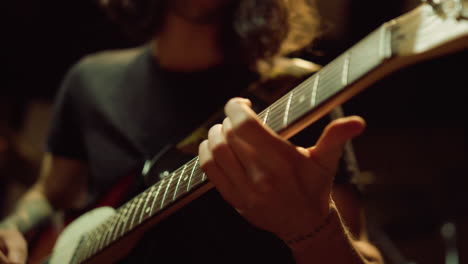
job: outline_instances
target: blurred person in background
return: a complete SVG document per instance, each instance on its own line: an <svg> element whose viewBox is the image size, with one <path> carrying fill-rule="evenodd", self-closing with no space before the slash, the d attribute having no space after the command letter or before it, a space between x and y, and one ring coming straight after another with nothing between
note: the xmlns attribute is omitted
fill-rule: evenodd
<svg viewBox="0 0 468 264"><path fill-rule="evenodd" d="M134 37L146 43L133 49L102 52L84 57L67 74L57 97L39 180L21 199L12 213L0 222L0 263L26 263L28 250L23 235L51 217L55 211L86 209L101 199L117 183L169 145L177 145L181 152L200 155L200 165L216 188L148 232L122 263L151 263L160 261L214 263L383 263L380 253L368 240L358 192L351 182L352 175L340 161L345 143L362 132L366 123L359 117L339 118L328 124L319 137L307 134L299 139L308 138L309 147L318 138L316 145L309 148L297 147L262 125L251 108L251 102L257 100L268 104L289 88L312 73L317 67L312 63L290 59L286 55L308 46L316 35L318 18L313 4L306 0L171 0L103 0L102 4L112 18ZM146 183L159 180L136 177L127 198L142 191ZM224 120L213 116L226 102ZM246 94L253 91L251 100L233 97ZM201 126L209 139L197 135ZM206 120L220 120L221 124L214 125Z"/></svg>

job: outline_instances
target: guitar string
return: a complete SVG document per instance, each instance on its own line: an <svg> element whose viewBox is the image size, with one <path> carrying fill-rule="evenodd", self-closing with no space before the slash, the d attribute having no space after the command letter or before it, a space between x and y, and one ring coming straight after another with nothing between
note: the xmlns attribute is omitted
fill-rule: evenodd
<svg viewBox="0 0 468 264"><path fill-rule="evenodd" d="M342 75L342 60L344 59L343 55L336 58L336 59L326 66L320 71L315 74L322 76L324 80L319 85L320 89L318 89L318 93L319 99L325 93L329 93L330 90L334 92L335 91L341 90L342 87L336 87L336 85L331 86L330 83L340 79L335 77L339 74ZM295 113L300 112L305 113L304 109L310 110L311 106L307 106L305 107L301 104L294 104L291 109L291 113ZM302 95L306 92L311 92L307 89L300 89L297 95ZM315 80L314 76L312 76L306 86L309 86L311 82ZM349 53L354 50L360 47L357 44L354 48L347 51ZM277 118L278 122L282 118ZM327 70L330 68L332 70ZM317 104L316 105L311 107L315 107ZM305 88L311 88L307 87Z"/></svg>
<svg viewBox="0 0 468 264"><path fill-rule="evenodd" d="M115 214L106 219L99 227L99 232L111 233L109 235L101 238L98 238L98 240L96 244L92 249L91 247L91 253L90 251L89 255L93 255L99 252L108 245L109 245L108 241L110 240L106 239L110 236L113 237L115 236L114 229L113 231L109 231L109 225L110 225L119 219L123 215ZM126 203L125 206L127 208L131 208L133 205L133 203ZM119 228L122 225L118 225ZM121 221L118 222L121 223Z"/></svg>
<svg viewBox="0 0 468 264"><path fill-rule="evenodd" d="M445 33L439 31L438 35L434 36L435 35L430 33L433 32L434 24L436 23L440 24L440 17L432 17L428 19L430 20L424 23L420 32L421 38L420 36L420 41L423 42L428 39L433 39L440 35ZM323 88L327 86L324 81L321 85L320 94L317 96L327 98L331 95L330 90L331 89ZM359 68L361 69L365 66L369 65L369 62L365 60L357 60L357 64L353 64L353 69ZM367 46L365 41L361 41L355 46L351 48L348 52L354 51L358 50ZM332 78L325 78L327 83ZM413 25L417 23L417 21L414 21L410 24ZM299 108L298 111L303 113L303 109ZM295 108L290 112L292 113L297 109ZM367 38L372 37L370 33ZM272 125L274 126L281 122L279 120L277 124ZM341 89L338 87L337 91ZM280 120L280 118L277 119Z"/></svg>
<svg viewBox="0 0 468 264"><path fill-rule="evenodd" d="M103 243L100 239L98 242L99 246L95 248L98 250L91 250L94 252L90 255L93 255L98 252L102 250L113 242L139 225L147 219L154 215L155 214L151 214L146 216L145 216L143 221L134 224L126 225L122 226L121 232L117 233L117 235L114 235L114 232L111 232L112 239L108 240L106 239ZM133 213L126 217L131 217L137 215L141 215L142 211L139 209L142 208L137 206L133 212ZM162 209L157 211L156 213L159 211L163 211L161 210L167 208L167 205L171 204L172 200L171 202L165 203ZM159 195L156 199L162 200ZM194 186L198 184L197 182Z"/></svg>
<svg viewBox="0 0 468 264"><path fill-rule="evenodd" d="M335 81L341 78L333 78L333 75L343 75L342 69L343 71L342 64L343 56L340 56L329 64L328 66L332 64L332 70L328 71L320 71L316 74L322 74L319 76L323 76L324 81L320 83L317 96L319 103L324 99L329 98L332 94L341 90L350 84L348 82L345 86L339 82L337 86ZM346 53L353 54L354 61L358 61L358 65L352 64L353 68L358 68L359 70L363 68L363 66L369 66L373 62L377 62L381 59L370 52L356 52L369 46L368 43L360 43L349 49ZM304 114L307 110L311 110L311 105L306 107L302 104L294 104L289 112L294 116L300 116L300 114ZM273 127L282 127L283 119L280 117L274 117L275 119L272 123L270 120L269 124ZM349 76L348 79L357 77L348 72ZM301 94L309 91L306 89L300 91ZM367 55L363 57L354 55L365 54ZM359 60L356 60L356 57L359 57ZM314 108L316 106L319 104L315 104Z"/></svg>
<svg viewBox="0 0 468 264"><path fill-rule="evenodd" d="M108 226L114 224L115 220L121 222L120 216L118 218L116 213L105 220L106 224L102 223L91 231L97 231L102 234L103 233L105 234L99 238L97 236L91 236L95 243L92 243L91 248L87 247L86 256L82 259L85 260L99 252L109 245L118 238L122 237L122 233L115 235L118 229L113 229L111 232L108 228ZM132 208L134 205L134 201L132 200L120 207ZM125 230L126 222L125 223L122 227L122 230ZM130 217L125 215L122 217ZM112 239L107 239L112 236ZM99 239L96 242L95 238Z"/></svg>
<svg viewBox="0 0 468 264"><path fill-rule="evenodd" d="M111 240L108 240L103 237L97 241L93 240L98 243L91 243L94 245L98 245L91 248L87 247L86 256L81 260L85 260L99 252L126 233L132 230L136 227L142 223L138 223L134 225L126 225L122 226L122 232L114 236L114 232L111 232L110 236L114 237ZM93 229L92 231L99 230L100 234L101 233L108 230L106 226L100 224L98 227ZM123 208L124 206L128 207L132 207L131 203L136 204L138 199L134 198L119 208ZM126 217L131 217L136 214L140 214L138 207L132 211L134 212ZM106 222L114 222L111 220L107 219ZM150 186L145 192L151 189ZM163 207L166 208L166 205L168 205L171 203L168 203ZM162 184L164 184L163 180L161 180ZM143 218L146 220L148 217ZM192 159L191 163L194 163ZM195 183L194 186L197 184L199 183ZM112 218L116 215L113 215ZM96 236L93 237L96 238ZM104 240L101 239L104 238Z"/></svg>
<svg viewBox="0 0 468 264"><path fill-rule="evenodd" d="M328 68L324 68L307 79L285 95L280 99L267 108L258 115L261 120L264 115L268 109L271 117L272 116L269 120L266 121L266 125L270 126L270 128L276 128L270 124L275 124L279 120L283 120L284 116L279 115L275 115L275 111L282 111L279 113L284 114L285 104L289 99L291 93L295 93L293 97L297 97L305 94L311 91L308 89L312 85L315 80L315 75L320 74L328 74ZM296 112L299 105L295 103L291 105L290 112Z"/></svg>
<svg viewBox="0 0 468 264"><path fill-rule="evenodd" d="M127 227L126 222L122 227L122 232L116 236L114 236L113 232L108 236L107 237L111 236L112 237L113 236L114 238L109 241L110 240L104 240L106 241L100 244L103 244L99 246L97 251L98 252L115 240L115 238L121 237L125 232L131 231L134 227L138 226L139 223L135 225L129 225L127 229ZM129 217L136 214L142 214L142 210L137 208L142 208L137 205L137 206L133 212L134 213L127 217ZM186 181L182 182L182 186L185 190L186 185ZM121 225L118 225L117 229L113 230L111 230L116 232L118 232ZM116 220L112 221L109 221L112 223L116 221L118 221L118 223L121 223L121 220L114 219ZM182 177L182 175L176 176L178 175L171 175L174 177L178 178ZM162 206L164 207L165 209L171 202L168 203ZM148 188L145 192L154 188L154 184L152 187ZM169 189L167 192L172 194L173 192L172 187L169 192ZM140 199L134 199L136 200L132 200L134 204ZM193 160L186 164L193 163L194 163ZM173 173L177 174L178 170L177 170ZM161 184L163 185L165 182L162 181ZM148 218L148 216L147 215L144 219ZM158 199L158 197L154 198L152 199ZM142 195L142 197L146 196L147 195ZM192 164L190 165L186 165L188 166L192 166ZM197 185L199 183L197 183L193 185ZM159 198L160 201L163 198ZM92 255L96 253L95 251ZM175 197L178 198L179 196ZM104 239L106 238L105 236Z"/></svg>
<svg viewBox="0 0 468 264"><path fill-rule="evenodd" d="M283 97L283 100L279 100L276 102L279 108L281 105L284 101L285 101L287 97ZM305 89L297 89L300 87L296 87L298 88L294 89L295 92L301 93L305 92ZM301 84L307 83L308 80L309 82L310 83L313 79L314 78L310 78L303 83ZM269 107L271 112L272 109L275 109L275 105L272 106L274 107ZM187 187L185 185L186 181L185 180L182 184L183 187ZM175 177L181 177L184 175L178 175L180 176L172 175ZM135 213L139 213L138 208L137 206L137 210L136 208ZM323 89L319 91L323 93L324 91L324 89ZM324 83L322 83L322 87L325 87ZM163 182L162 180L160 184L164 184L164 180ZM261 114L265 112L262 112L258 115L260 116ZM121 228L125 229L125 225ZM151 189L154 185L152 187L147 190L151 190ZM157 197L156 197L152 199L157 199ZM177 171L177 170L173 172L176 173ZM118 231L118 226L116 230ZM294 111L292 108L291 111ZM114 221L118 221L117 219ZM128 204L127 202L126 206ZM300 95L299 93L298 95ZM191 164L190 166L192 166ZM176 186L175 188L177 188Z"/></svg>
<svg viewBox="0 0 468 264"><path fill-rule="evenodd" d="M307 86L315 80L312 76L296 87L293 91L297 92L298 95L301 95L309 90L306 89L300 89ZM288 94L284 96L267 109L273 110L273 111L281 107L282 108L285 101L288 100ZM318 74L326 75L332 73L337 73L341 67L338 67L324 67ZM331 81L332 78L325 78L325 81L321 84L319 92L322 94L325 92L330 90L330 86L328 85ZM282 119L274 116L273 117L272 121L266 123L270 125L275 128L277 120L281 120ZM298 111L296 110L299 109L299 111L303 111L303 108L298 108L297 109L297 104L294 104L290 112ZM173 194L173 189L178 187L177 186L173 188L170 185L165 194L167 195L167 193ZM333 63L339 62L340 56L332 62L327 66L333 65ZM184 188L187 187L185 181L180 185ZM333 93L334 92L341 89L339 87L337 90L335 85ZM327 68L333 69L328 73ZM263 111L258 115L260 116L266 111ZM171 178L174 177L179 178L175 175L172 175ZM173 173L177 174L178 170ZM178 194L174 194L175 196ZM192 166L192 164L189 165Z"/></svg>
<svg viewBox="0 0 468 264"><path fill-rule="evenodd" d="M115 217L118 214L129 213L131 214L127 217L133 217L135 214L142 213L140 209L142 207L137 205L136 206L136 210L134 210L130 212L122 212L122 208L127 205L131 203L137 204L139 200L150 197L154 196L154 193L150 190L154 189L154 186L159 185L165 186L163 188L167 188L167 182L170 177L179 177L174 174L180 174L182 169L178 168L167 177L156 183L141 193L125 204L117 209L116 210L116 214L111 217ZM192 160L186 163L187 167L192 167L193 165L196 161L196 159L192 159ZM155 199L162 199L161 196L157 195L159 196ZM172 189L168 189L167 195ZM109 219L107 222L113 221ZM155 198L150 201L153 202ZM181 186L183 187L187 187L186 184L185 186ZM160 200L156 202L156 203L160 202ZM170 185L170 187L172 186L174 185ZM181 189L180 186L179 189Z"/></svg>
<svg viewBox="0 0 468 264"><path fill-rule="evenodd" d="M133 211L125 212L130 209L128 208L133 208L136 200L138 200L138 197L142 196L143 192L134 198L128 202L124 204L117 209L116 208L116 213L111 216L108 218L103 222L89 232L89 237L97 238L98 236L95 235L93 236L90 235L95 234L96 231L100 233L104 231L111 232L113 237L114 232L119 230L121 225L123 230L124 228L125 230L126 222L123 226L119 223L121 223L121 216L123 215L124 219L125 218L131 217L126 213L130 213ZM110 231L108 226L112 226L115 221L118 221L117 229ZM107 235L106 237L99 238L99 244L103 244L102 239L107 239ZM99 250L103 247L100 245L98 246ZM107 244L109 243L104 243ZM91 250L94 251L96 250Z"/></svg>
<svg viewBox="0 0 468 264"><path fill-rule="evenodd" d="M297 92L304 92L308 91L303 87L309 86L314 80L314 76L318 74L327 74L331 67L333 63L333 60L332 62L318 71L316 73L305 80L289 92L284 95L263 111L258 114L258 116L263 115L267 109L270 109L270 111L273 111L283 107L284 102L288 100L289 95L292 91Z"/></svg>
<svg viewBox="0 0 468 264"><path fill-rule="evenodd" d="M85 260L99 252L116 240L125 234L132 230L140 224L147 219L155 215L151 212L150 214L143 216L143 221L139 221L137 224L133 224L127 225L127 222L121 224L122 220L117 218L113 221L117 221L117 227L110 231L105 226L103 231L109 231L111 234L102 238L104 242L100 239L97 241L99 245L98 247L92 247L89 253L89 247L87 247L86 253L88 253L83 260ZM288 98L291 92L295 92L296 98L310 91L306 89L302 89L302 87L310 86L311 83L316 79L312 76L284 96L279 100L277 100L274 104L267 108L258 115L259 119L269 108L269 111L274 112L274 111L284 107L283 103L290 98ZM279 115L273 115L273 118L269 121L267 123L271 128L275 130L275 129L282 119ZM294 115L298 111L303 112L304 107L300 108L300 104L293 104L290 110L290 114ZM327 82L322 82L318 91L320 95L326 91L329 82L332 82L327 79ZM137 214L141 216L145 209L137 206L131 215L125 217L135 216ZM161 209L156 212L161 211L178 199L181 196L176 193L174 195L176 199L174 199L169 202L164 204ZM159 204L163 198L154 197L153 200L156 199L156 204ZM185 189L187 186L186 181L184 181L179 188ZM167 191L166 196L168 193L173 194L173 191L172 184ZM194 187L206 181L202 180L193 184ZM325 68L319 71L323 76L326 73ZM310 109L310 107L314 107L319 104L315 104L314 106L305 107L306 109ZM198 176L203 175L203 173L193 173ZM109 240L107 239L109 236L114 238ZM182 176L173 175L177 178ZM162 181L160 184L164 184L166 182ZM144 192L142 194L151 189L151 187ZM112 219L108 222L113 223ZM115 231L118 234L114 235ZM178 170L174 171L175 174ZM189 187L189 191L191 190Z"/></svg>
<svg viewBox="0 0 468 264"><path fill-rule="evenodd" d="M281 99L276 102L272 107L271 106L269 107L270 111L276 109L275 104L279 107L283 105L282 104L286 99L288 97L283 97L281 101ZM305 89L301 89L298 87L293 91L298 93L298 95L302 95L299 93L305 93L306 90ZM314 78L309 78L309 79L302 83L301 85L309 83L310 84ZM185 185L186 181L185 180L182 184L182 186L186 187ZM323 89L318 91L322 93L325 92L324 89ZM290 110L292 112L296 110L296 108L294 108ZM139 213L138 210L138 206L137 209L136 208L135 213ZM325 87L325 83L322 83L322 87ZM258 115L260 116L265 112L262 112ZM160 184L164 184L164 180L163 182L162 180ZM118 218L114 220L119 222ZM181 177L184 175L180 175L177 177ZM119 225L116 230L118 232ZM125 225L121 228L125 229ZM296 104L292 106L294 107L298 104ZM325 71L321 71L323 75L323 73ZM176 177L178 176L174 175L172 176ZM157 197L156 197L152 199L157 199ZM274 126L276 125L272 125L270 126ZM176 173L177 169L176 171L173 173ZM147 190L151 190L150 188ZM274 121L273 124L275 123ZM151 187L152 188L154 185Z"/></svg>
<svg viewBox="0 0 468 264"><path fill-rule="evenodd" d="M134 205L130 206L130 203L125 203L126 207L120 207L124 209L127 214L126 209L135 207L135 210L129 211L130 215L121 217L121 208L117 208L117 213L109 219L102 225L104 229L108 230L111 234L110 236L115 238L115 233L119 233L119 230L121 230L125 233L128 229L132 229L134 225L125 223L122 223L122 218L126 218L130 217L134 218L137 214L141 216L146 210L146 208L142 208L138 205ZM187 189L187 181L183 181L178 187L170 185L166 192L165 191L165 196L153 197L152 200L157 199L156 204L160 205L167 194L172 194L178 198L177 189L174 195L174 188ZM143 198L148 198L148 196L152 196L151 190L154 188L152 186L130 201L134 204L139 203L137 202ZM294 89L299 95L303 93L307 92L307 89L300 89L308 84L312 83L313 79L314 78L310 78ZM169 177L178 179L178 178L186 176L181 174L183 169L179 168L172 173ZM277 106L282 108L281 103L286 100L288 96L284 96L283 100L279 100L275 103ZM193 167L195 158L187 163L187 167ZM116 224L118 225L114 228L109 230L107 226L111 225ZM164 185L167 183L163 180L158 184ZM199 173L195 173L194 172L195 176L200 176ZM109 236L108 236L103 237L106 241ZM163 207L167 206L164 203ZM146 219L147 215L143 218ZM166 203L170 205L170 202ZM335 70L331 72L338 71ZM270 111L272 108L270 106ZM107 244L107 241L104 243Z"/></svg>
<svg viewBox="0 0 468 264"><path fill-rule="evenodd" d="M298 86L293 91L297 92L297 95L302 95L302 94L310 91L306 89L300 89L304 86L310 85L310 83L314 81L313 75L312 77L308 79ZM276 111L275 106L277 106L276 108L284 108L284 105L281 104L288 99L289 92L287 95L278 100L272 107L266 108L271 110L272 109ZM330 91L329 81L331 79L326 77L326 81L321 84L320 95L322 95L326 91ZM322 73L324 75L333 75L341 70L340 68L334 67L332 71L328 72L325 68L316 74ZM294 104L291 109L291 112L299 111L304 112L303 107L297 107L298 104ZM275 127L275 120L282 120L282 117L273 116L273 122L267 122L268 125L273 124L272 126ZM340 88L336 89L336 84L333 88L333 92L342 89ZM261 117L265 111L263 111L257 116ZM309 109L310 107L305 108Z"/></svg>
<svg viewBox="0 0 468 264"><path fill-rule="evenodd" d="M160 205L168 194L174 195L177 199L179 196L177 193L178 190L175 190L175 188L186 189L187 185L187 181L184 181L178 186L174 184L170 186L166 189L165 196L153 198L153 200L156 199L156 204ZM293 90L298 91L298 95L309 91L306 89L302 89L314 81L314 78L309 78ZM184 176L179 174L183 173L179 169L175 171L169 177L178 179ZM283 108L284 107L280 104L289 98L286 96L276 102L273 106L276 104L279 107ZM141 207L137 207L133 215L138 214L143 215L145 208L141 209ZM320 72L325 75L328 74L325 67L322 72L321 70ZM334 73L340 70L335 68L329 73ZM186 165L192 167L194 159ZM328 87L325 81L322 87ZM163 207L167 206L164 203ZM270 110L273 108L269 106ZM269 124L272 122L266 122ZM173 201L171 201L166 204L168 204ZM258 114L261 115L262 113ZM274 118L273 123L274 125ZM294 111L296 110L291 110Z"/></svg>
<svg viewBox="0 0 468 264"><path fill-rule="evenodd" d="M300 96L307 92L311 92L307 88L312 84L315 79L313 75L300 84L292 90L296 93L296 96ZM259 114L258 113L258 117L263 116L267 109L274 112L277 109L285 107L283 105L286 100L288 100L291 92L290 92L278 100ZM323 76L332 73L338 72L340 69L340 67L326 67L316 73ZM331 82L330 78L326 78L325 81L320 84L319 92L322 93L326 90L328 90L328 83ZM272 119L267 123L270 127L274 128L278 123L281 118L276 117L279 115L274 115ZM146 193L154 187L152 186L142 193L142 195L139 195L130 201L136 201L148 195L152 196L151 192L150 194ZM303 111L304 107L301 108L297 103L291 106L290 112L293 113L297 111ZM139 214L143 213L138 205L136 207L132 215ZM173 189L178 187L169 186L169 189L167 189L166 195L169 193L173 194ZM106 220L107 224L112 223L112 221L119 221L117 216L116 218L112 217L113 219ZM126 230L126 222L125 225L118 225L115 231L119 232L118 231L120 227L124 230ZM186 181L183 181L179 188L185 189L187 185ZM339 61L339 57L331 62L328 66L332 65ZM163 198L154 197L153 199L160 200L155 203L161 203ZM189 166L192 167L195 159L186 164ZM177 174L181 169L179 168L172 173ZM173 175L171 177L181 177L184 175ZM163 179L159 184L163 185L165 182ZM173 195L177 198L179 197L177 193ZM329 68L333 69L329 72L326 70ZM116 212L120 213L120 208L118 208ZM193 185L195 185L204 182L202 181ZM129 225L130 229L133 228L131 224ZM144 219L148 218L145 215ZM311 106L307 108L314 107L315 106ZM198 172L193 174L199 174ZM167 207L164 204L163 207Z"/></svg>
<svg viewBox="0 0 468 264"><path fill-rule="evenodd" d="M283 97L270 106L270 110L275 110L275 108L283 107L281 105L281 103L286 100L287 100L287 96L283 96ZM194 159L188 162L187 164L188 166L192 166L192 163L194 163L196 159L195 157ZM174 171L173 173L177 173L176 174L181 171L183 166ZM303 81L305 82L303 83L297 87L297 88L302 85L303 86L308 81ZM164 184L164 180L163 180L159 182L162 184ZM116 210L119 211L120 207ZM164 179L171 177L169 176ZM139 195L134 198L141 196ZM310 83L310 79L308 80ZM259 115L263 113L263 112L259 114ZM146 189L149 190L150 188ZM143 191L142 195L144 193Z"/></svg>
<svg viewBox="0 0 468 264"><path fill-rule="evenodd" d="M296 103L292 105L289 114L290 116L294 116L298 113L302 113L302 114L306 112L306 110L311 110L321 103L318 100L313 106L309 105L305 106L302 104L298 104ZM284 124L284 120L282 116L275 115L271 118L269 122L266 123L275 130L286 126L291 123ZM317 98L323 93L323 89L330 90L332 86L329 85L330 83L333 84L334 80L330 80L330 77L323 82L318 85L322 89L318 89ZM311 93L311 90L307 89L301 89L296 96L296 98L307 93ZM334 73L339 71L338 69L326 73L323 75L330 75L330 76ZM307 85L303 87L308 88ZM331 91L333 91L337 88L335 88ZM284 108L284 106L281 107ZM291 120L294 121L296 120Z"/></svg>
<svg viewBox="0 0 468 264"><path fill-rule="evenodd" d="M333 61L328 65L321 70L316 73L319 74L326 75L330 73L326 70L330 68L333 69L329 72L333 73L337 72L341 69L340 68L333 65L340 57L339 57ZM300 89L306 85L310 85L314 80L313 76L312 76L297 86L294 90L295 92L296 90L298 94L304 93L309 91L305 89ZM273 110L273 111L280 107L282 108L285 106L281 105L285 102L284 101L288 100L288 93L269 107L270 111ZM329 89L327 84L328 84L330 78L328 78L321 84L321 88L323 89L318 90L321 92ZM180 167L178 170L174 171L174 173L180 172L179 171ZM265 111L263 111L258 115L262 115ZM297 104L293 105L294 109L296 109L296 105ZM332 67L329 66L334 66Z"/></svg>

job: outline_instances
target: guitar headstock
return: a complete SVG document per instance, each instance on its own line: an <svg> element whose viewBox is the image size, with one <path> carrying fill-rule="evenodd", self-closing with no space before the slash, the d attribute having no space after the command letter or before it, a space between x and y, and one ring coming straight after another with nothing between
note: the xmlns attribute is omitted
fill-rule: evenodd
<svg viewBox="0 0 468 264"><path fill-rule="evenodd" d="M421 2L427 3L432 6L437 13L441 16L446 18L449 17L454 18L459 20L464 19L468 19L468 0L424 0Z"/></svg>
<svg viewBox="0 0 468 264"><path fill-rule="evenodd" d="M384 24L384 26L390 33L390 48L392 57L399 57L417 55L429 55L436 56L468 49L468 0L424 0L420 6L409 12L399 17Z"/></svg>

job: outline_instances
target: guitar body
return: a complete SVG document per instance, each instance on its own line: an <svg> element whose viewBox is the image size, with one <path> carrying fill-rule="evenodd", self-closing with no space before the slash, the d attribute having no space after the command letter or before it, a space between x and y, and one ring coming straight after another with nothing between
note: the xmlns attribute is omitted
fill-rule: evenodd
<svg viewBox="0 0 468 264"><path fill-rule="evenodd" d="M40 264L42 263L51 256L53 248L62 232L68 225L69 223L73 223L77 220L78 216L85 212L98 209L100 210L103 207L114 208L121 204L128 194L130 186L132 186L136 176L136 173L129 174L114 185L101 199L91 206L79 212L75 212L72 214L66 213L63 221L57 221L45 224L37 233L31 235L32 238L29 243L29 251L28 264Z"/></svg>
<svg viewBox="0 0 468 264"><path fill-rule="evenodd" d="M64 230L63 224L54 222L52 223L48 223L32 235L32 239L26 236L29 241L28 246L29 250L27 264L40 264L45 262L49 258L53 248L60 234Z"/></svg>
<svg viewBox="0 0 468 264"><path fill-rule="evenodd" d="M53 249L49 264L55 264L72 263L76 250L83 239L83 234L95 228L109 217L115 214L115 210L110 207L100 207L85 214L78 218L65 228L59 237Z"/></svg>

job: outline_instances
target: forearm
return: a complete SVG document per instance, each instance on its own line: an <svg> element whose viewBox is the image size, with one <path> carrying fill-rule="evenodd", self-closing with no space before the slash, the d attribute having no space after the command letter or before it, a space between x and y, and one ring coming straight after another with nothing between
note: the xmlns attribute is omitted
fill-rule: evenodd
<svg viewBox="0 0 468 264"><path fill-rule="evenodd" d="M54 211L52 206L48 200L42 192L37 188L33 187L33 188L26 192L24 196L20 199L13 212L5 219L0 222L0 228L16 228L23 233L27 232L36 227L41 223L50 217Z"/></svg>
<svg viewBox="0 0 468 264"><path fill-rule="evenodd" d="M323 263L341 263L358 264L383 263L383 259L377 249L367 242L354 239L343 223L336 208L332 207L333 211L329 223L315 235L297 242L289 244L297 264Z"/></svg>

